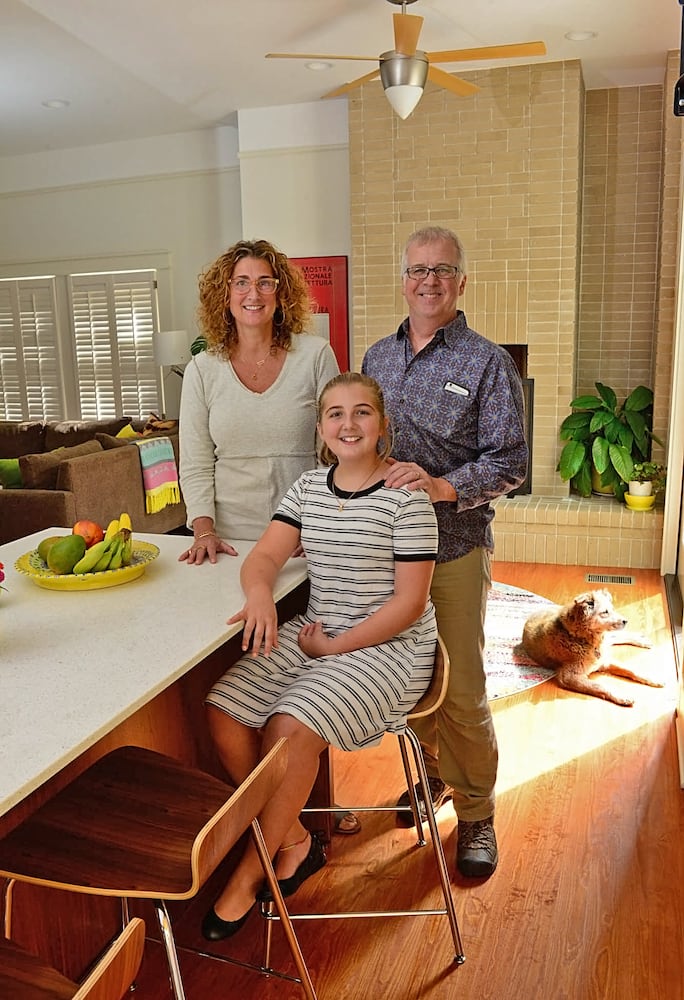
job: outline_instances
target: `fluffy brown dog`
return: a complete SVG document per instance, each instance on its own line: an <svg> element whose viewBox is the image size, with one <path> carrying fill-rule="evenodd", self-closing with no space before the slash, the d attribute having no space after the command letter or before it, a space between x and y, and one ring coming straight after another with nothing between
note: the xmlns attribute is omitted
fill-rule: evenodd
<svg viewBox="0 0 684 1000"><path fill-rule="evenodd" d="M609 645L628 644L648 648L652 645L648 639L637 634L624 632L627 621L615 611L610 593L605 590L595 590L577 596L572 603L531 614L525 623L521 645L525 652L541 666L555 670L557 680L564 688L605 699L621 706L632 706L635 702L615 695L590 675L599 672L610 672L653 687L663 687L661 683L636 674L631 669L611 661Z"/></svg>

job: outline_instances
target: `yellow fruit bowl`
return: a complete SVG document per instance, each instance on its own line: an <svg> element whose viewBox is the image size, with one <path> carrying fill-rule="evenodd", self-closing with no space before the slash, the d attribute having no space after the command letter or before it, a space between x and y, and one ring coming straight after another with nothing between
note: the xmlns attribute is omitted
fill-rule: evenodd
<svg viewBox="0 0 684 1000"><path fill-rule="evenodd" d="M624 498L627 506L631 509L644 511L649 510L654 506L656 498L655 495L642 496L625 493Z"/></svg>
<svg viewBox="0 0 684 1000"><path fill-rule="evenodd" d="M45 589L65 591L79 591L108 588L126 583L139 577L144 573L147 564L156 559L159 554L159 548L154 544L143 541L134 541L132 559L131 563L118 569L80 574L57 574L49 569L39 555L37 550L22 555L15 563L15 568L18 572L31 578L36 585Z"/></svg>

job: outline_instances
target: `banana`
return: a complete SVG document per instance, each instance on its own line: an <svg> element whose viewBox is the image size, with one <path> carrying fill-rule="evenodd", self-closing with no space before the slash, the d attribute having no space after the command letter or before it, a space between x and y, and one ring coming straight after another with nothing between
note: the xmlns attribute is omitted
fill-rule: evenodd
<svg viewBox="0 0 684 1000"><path fill-rule="evenodd" d="M115 538L111 540L109 545L93 568L92 572L101 572L108 569L113 555L116 550L117 544L116 535Z"/></svg>
<svg viewBox="0 0 684 1000"><path fill-rule="evenodd" d="M122 567L123 551L125 543L122 532L119 532L115 537L112 549L112 554L107 568L111 570L115 570Z"/></svg>
<svg viewBox="0 0 684 1000"><path fill-rule="evenodd" d="M107 553L112 541L111 539L104 539L87 549L83 557L74 566L72 572L78 574L93 572L97 563Z"/></svg>
<svg viewBox="0 0 684 1000"><path fill-rule="evenodd" d="M124 542L122 554L122 565L130 565L133 553L133 547L132 526L130 516L125 512L121 512L119 520L119 528L124 538Z"/></svg>
<svg viewBox="0 0 684 1000"><path fill-rule="evenodd" d="M133 554L133 538L132 533L129 532L128 536L124 542L122 559L123 565L130 565Z"/></svg>
<svg viewBox="0 0 684 1000"><path fill-rule="evenodd" d="M104 539L110 541L118 531L120 526L119 519L112 519L109 523L105 533Z"/></svg>

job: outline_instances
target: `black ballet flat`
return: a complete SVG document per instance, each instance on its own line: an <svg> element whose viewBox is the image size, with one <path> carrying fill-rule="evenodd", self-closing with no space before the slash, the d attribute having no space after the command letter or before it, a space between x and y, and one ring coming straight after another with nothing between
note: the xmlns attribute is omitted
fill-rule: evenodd
<svg viewBox="0 0 684 1000"><path fill-rule="evenodd" d="M306 880L322 868L328 862L323 845L317 835L312 832L309 851L292 876L277 881L284 899L293 895ZM264 884L257 895L257 901L262 902L273 902L273 897L268 884Z"/></svg>
<svg viewBox="0 0 684 1000"><path fill-rule="evenodd" d="M247 920L255 904L252 904L245 914L236 920L230 921L225 921L217 915L213 907L207 912L203 920L201 930L204 938L211 941L218 941L227 939L233 936L240 930Z"/></svg>

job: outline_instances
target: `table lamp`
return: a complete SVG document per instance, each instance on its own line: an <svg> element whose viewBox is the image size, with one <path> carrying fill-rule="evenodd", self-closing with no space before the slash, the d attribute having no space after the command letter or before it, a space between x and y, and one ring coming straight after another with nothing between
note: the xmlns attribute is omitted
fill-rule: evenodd
<svg viewBox="0 0 684 1000"><path fill-rule="evenodd" d="M183 330L158 331L154 339L154 348L156 361L160 368L161 394L161 402L163 414L166 415L165 373L163 369L168 368L176 374L183 378L183 365L187 364L191 358L187 331Z"/></svg>

